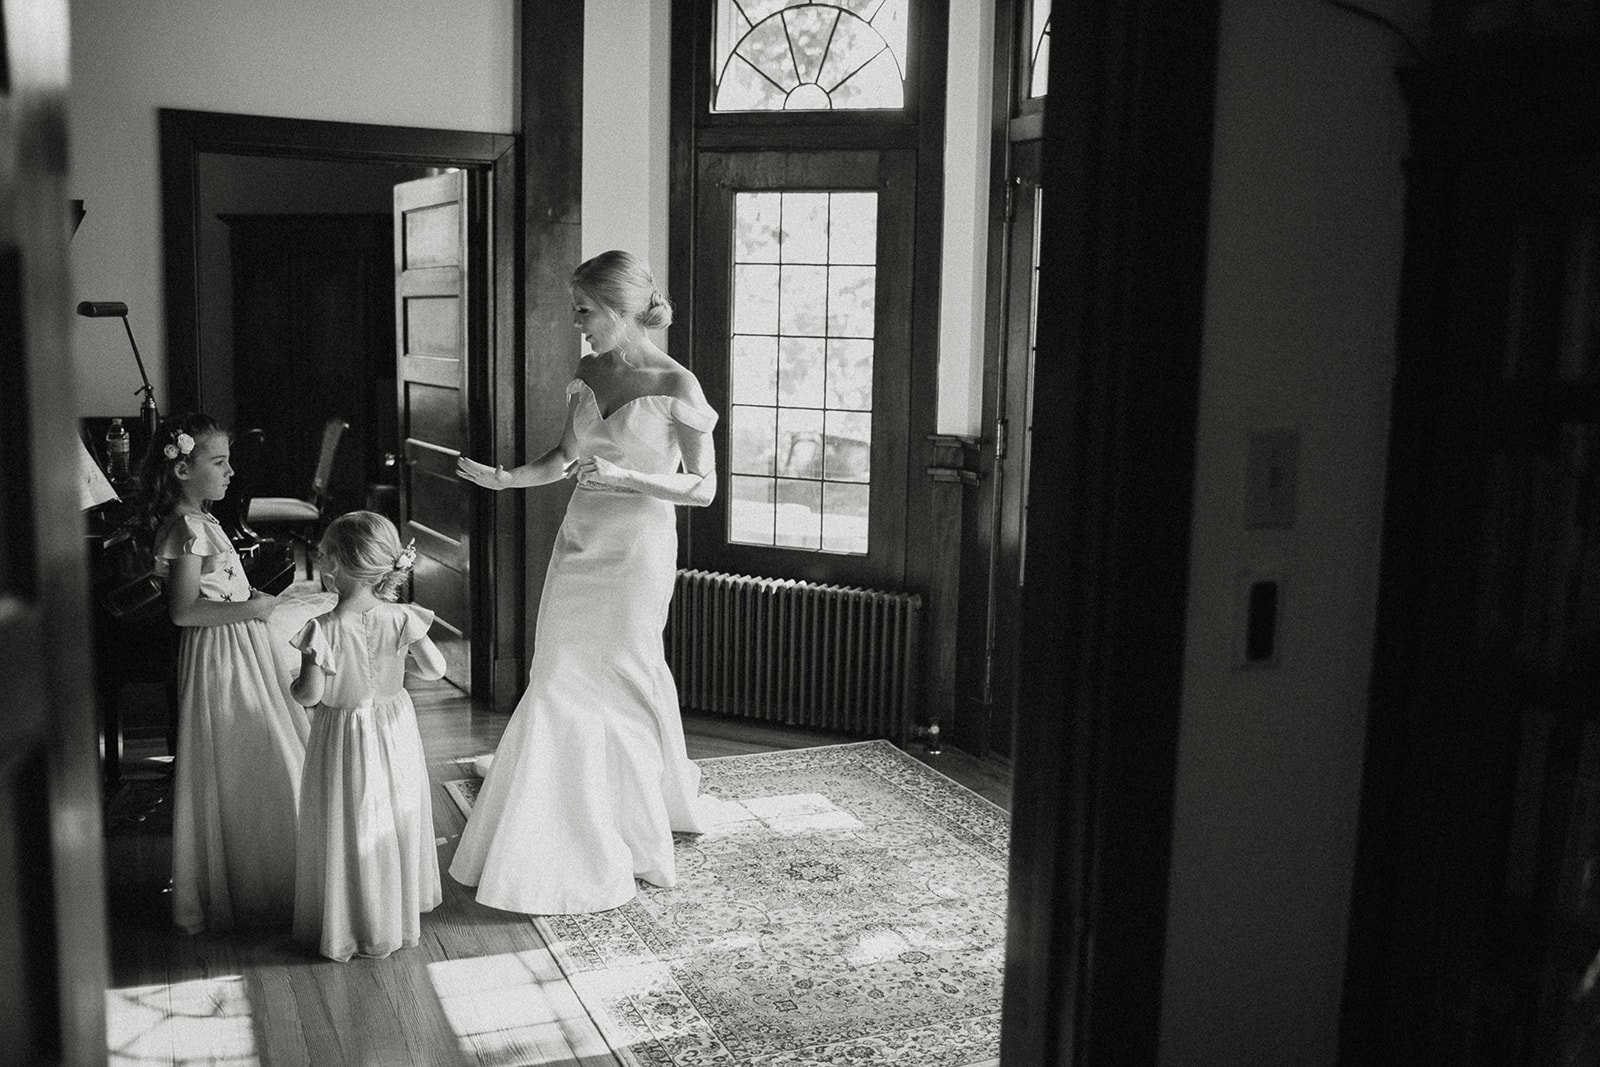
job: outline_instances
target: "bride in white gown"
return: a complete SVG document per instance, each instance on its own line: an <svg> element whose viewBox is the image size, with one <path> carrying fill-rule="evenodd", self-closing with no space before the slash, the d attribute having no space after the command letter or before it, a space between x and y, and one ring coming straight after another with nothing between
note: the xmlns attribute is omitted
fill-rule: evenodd
<svg viewBox="0 0 1600 1067"><path fill-rule="evenodd" d="M528 685L499 744L449 869L456 881L475 886L480 903L531 915L590 912L617 908L634 897L636 877L662 887L674 886L673 831L704 832L709 798L698 797L699 769L687 758L674 683L663 656L662 633L674 587L677 549L675 505L703 506L712 500L716 483L712 430L717 420L693 375L650 341L645 330L665 328L672 313L641 260L613 250L579 265L572 280L574 322L596 354L584 357L568 390L567 420L560 444L539 458L509 471L461 458L459 476L490 489L531 487L571 477L577 482L556 541L543 587Z"/></svg>

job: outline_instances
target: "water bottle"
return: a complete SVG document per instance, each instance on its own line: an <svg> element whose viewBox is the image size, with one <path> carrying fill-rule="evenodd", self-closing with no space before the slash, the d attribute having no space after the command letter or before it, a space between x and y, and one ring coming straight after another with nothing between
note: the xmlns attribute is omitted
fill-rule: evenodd
<svg viewBox="0 0 1600 1067"><path fill-rule="evenodd" d="M128 479L130 472L130 437L120 417L112 419L105 436L108 478L114 482Z"/></svg>

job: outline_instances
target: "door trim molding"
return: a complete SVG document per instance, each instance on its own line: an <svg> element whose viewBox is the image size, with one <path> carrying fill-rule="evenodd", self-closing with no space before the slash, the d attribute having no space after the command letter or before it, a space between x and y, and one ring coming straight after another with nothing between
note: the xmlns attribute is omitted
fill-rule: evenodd
<svg viewBox="0 0 1600 1067"><path fill-rule="evenodd" d="M1022 600L1017 745L1001 1060L1010 1067L1050 1064L1156 1063L1159 1057L1178 740L1182 721L1184 651L1207 254L1219 0L1174 5L1162 0L1089 0L1054 7L1049 100L1043 119L1042 182L1051 198L1042 218L1039 303L1028 556L1051 563L1029 570Z"/></svg>
<svg viewBox="0 0 1600 1067"><path fill-rule="evenodd" d="M167 411L190 409L199 403L198 228L198 161L202 152L315 160L461 167L492 172L510 163L514 135L284 118L163 108L158 111L163 224L162 242L165 297L167 384ZM496 233L493 268L497 277L515 264L507 249L502 250Z"/></svg>
<svg viewBox="0 0 1600 1067"><path fill-rule="evenodd" d="M515 455L519 444L507 434L520 420L498 417L502 406L521 411L521 337L509 324L521 266L516 253L516 204L503 202L506 190L516 190L517 139L516 135L262 116L163 108L158 113L162 209L162 243L167 377L166 412L194 409L200 401L200 357L198 269L198 162L202 152L300 159L463 168L473 172L471 186L487 210L489 297L485 326L489 366L469 369L469 442L474 450L497 456ZM473 692L486 701L495 690L496 655L521 646L520 634L501 634L508 621L520 618L523 561L520 530L501 520L492 494L479 494L478 528L495 532L473 545ZM521 677L520 661L499 669L502 676Z"/></svg>

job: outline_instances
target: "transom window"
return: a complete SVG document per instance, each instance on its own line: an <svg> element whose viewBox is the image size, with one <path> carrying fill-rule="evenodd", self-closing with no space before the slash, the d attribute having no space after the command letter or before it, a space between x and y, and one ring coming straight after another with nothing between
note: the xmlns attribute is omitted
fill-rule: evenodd
<svg viewBox="0 0 1600 1067"><path fill-rule="evenodd" d="M731 334L728 345L731 483L728 538L731 542L857 554L867 553L871 461L878 193L862 191L760 191L734 194Z"/></svg>
<svg viewBox="0 0 1600 1067"><path fill-rule="evenodd" d="M1047 96L1050 39L1051 35L1051 12L1052 0L1033 0L1031 7L1031 26L1028 67L1029 95L1033 99Z"/></svg>
<svg viewBox="0 0 1600 1067"><path fill-rule="evenodd" d="M908 0L835 0L829 4L799 0L716 0L712 111L723 112L899 109L904 107Z"/></svg>

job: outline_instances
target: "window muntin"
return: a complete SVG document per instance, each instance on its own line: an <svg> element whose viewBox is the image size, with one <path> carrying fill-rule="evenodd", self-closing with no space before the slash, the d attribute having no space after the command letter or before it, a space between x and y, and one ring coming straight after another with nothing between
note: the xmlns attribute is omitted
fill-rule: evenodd
<svg viewBox="0 0 1600 1067"><path fill-rule="evenodd" d="M872 191L737 191L733 197L731 327L728 348L730 482L727 536L730 542L852 554L867 554L872 430L878 194Z"/></svg>
<svg viewBox="0 0 1600 1067"><path fill-rule="evenodd" d="M813 3L802 0L717 0L714 17L712 111L720 113L774 111L892 110L904 108L908 0L837 0L831 3Z"/></svg>

